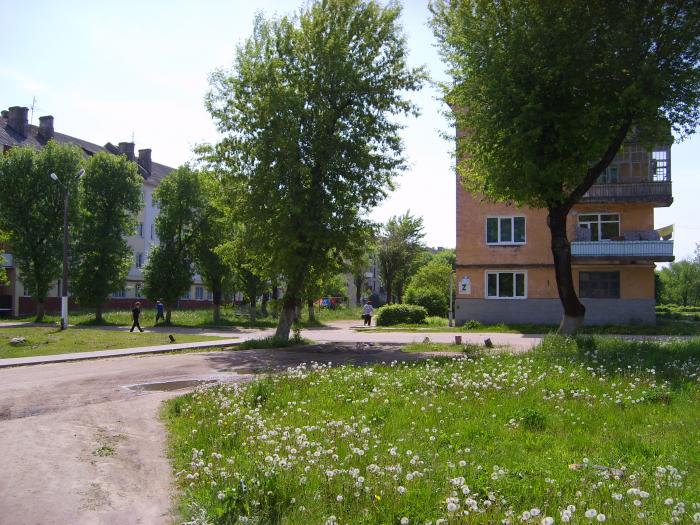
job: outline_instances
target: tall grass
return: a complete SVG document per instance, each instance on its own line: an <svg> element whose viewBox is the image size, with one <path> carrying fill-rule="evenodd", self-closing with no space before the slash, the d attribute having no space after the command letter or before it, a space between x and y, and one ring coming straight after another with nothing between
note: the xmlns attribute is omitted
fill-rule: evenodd
<svg viewBox="0 0 700 525"><path fill-rule="evenodd" d="M627 342L605 339L548 337L539 348L528 354L473 354L467 357L402 364L396 363L360 368L309 364L245 385L231 385L202 389L166 405L173 461L182 493L182 512L189 523L354 524L496 524L569 522L580 523L689 523L700 520L700 358L700 340L663 344Z"/></svg>

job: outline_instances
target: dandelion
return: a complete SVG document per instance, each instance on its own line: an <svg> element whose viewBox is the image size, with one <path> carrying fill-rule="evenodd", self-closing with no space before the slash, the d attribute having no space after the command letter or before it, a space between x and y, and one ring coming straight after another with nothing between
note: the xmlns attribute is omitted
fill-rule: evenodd
<svg viewBox="0 0 700 525"><path fill-rule="evenodd" d="M400 524L403 525L407 525L411 522L410 521L408 517L402 517L400 521Z"/></svg>
<svg viewBox="0 0 700 525"><path fill-rule="evenodd" d="M597 510L595 509L589 509L585 511L585 516L590 519L594 518L597 514Z"/></svg>
<svg viewBox="0 0 700 525"><path fill-rule="evenodd" d="M402 494L406 493L407 489L406 488L402 486L398 486L397 489L397 493L398 491L401 495Z"/></svg>
<svg viewBox="0 0 700 525"><path fill-rule="evenodd" d="M220 491L217 494L217 498L220 500L224 500L226 496L224 492Z"/></svg>
<svg viewBox="0 0 700 525"><path fill-rule="evenodd" d="M672 505L673 504L673 500L672 498L668 498L664 500L664 504L668 506Z"/></svg>
<svg viewBox="0 0 700 525"><path fill-rule="evenodd" d="M553 525L555 521L553 517L545 517L541 522L542 525Z"/></svg>
<svg viewBox="0 0 700 525"><path fill-rule="evenodd" d="M341 495L337 495L336 499L338 502L342 502L344 499L345 498Z"/></svg>
<svg viewBox="0 0 700 525"><path fill-rule="evenodd" d="M598 522L604 522L606 519L606 515L601 513L599 514L598 514L596 518Z"/></svg>

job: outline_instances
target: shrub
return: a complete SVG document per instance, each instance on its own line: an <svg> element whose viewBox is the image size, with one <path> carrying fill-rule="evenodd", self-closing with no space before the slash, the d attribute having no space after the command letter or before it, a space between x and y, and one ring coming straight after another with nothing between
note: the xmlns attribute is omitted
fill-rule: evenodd
<svg viewBox="0 0 700 525"><path fill-rule="evenodd" d="M449 294L438 290L434 288L419 288L411 286L407 289L406 298L407 303L423 306L430 316L434 316L447 317L448 308Z"/></svg>
<svg viewBox="0 0 700 525"><path fill-rule="evenodd" d="M408 304L397 304L395 305L389 305L379 308L376 313L376 322L377 326L387 326L401 324L414 324L423 323L427 316L427 312L425 308L421 306Z"/></svg>
<svg viewBox="0 0 700 525"><path fill-rule="evenodd" d="M480 322L476 320L470 319L472 320L469 320L463 325L463 329L468 330L476 330L482 328L483 328L483 324Z"/></svg>

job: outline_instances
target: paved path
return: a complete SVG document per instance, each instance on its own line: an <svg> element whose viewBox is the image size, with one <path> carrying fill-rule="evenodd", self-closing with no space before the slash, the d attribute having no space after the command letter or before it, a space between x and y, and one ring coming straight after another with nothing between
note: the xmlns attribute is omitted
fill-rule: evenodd
<svg viewBox="0 0 700 525"><path fill-rule="evenodd" d="M245 381L252 373L311 362L354 363L421 359L421 355L400 352L398 348L350 344L283 350L259 350L157 355L0 369L0 519L1 525L130 524L160 525L172 523L174 519L171 507L172 477L166 454L165 431L158 415L163 400L183 392L150 391L133 385L146 383L197 380Z"/></svg>

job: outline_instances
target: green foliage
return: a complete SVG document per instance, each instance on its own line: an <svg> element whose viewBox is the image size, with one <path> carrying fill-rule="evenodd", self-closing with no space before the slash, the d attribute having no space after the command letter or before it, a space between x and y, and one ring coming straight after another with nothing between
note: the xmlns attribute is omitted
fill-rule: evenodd
<svg viewBox="0 0 700 525"><path fill-rule="evenodd" d="M279 348L284 348L294 346L311 344L313 342L300 336L300 333L295 331L294 335L289 338L282 338L274 336L270 336L257 339L251 339L244 341L235 348L238 350L256 349Z"/></svg>
<svg viewBox="0 0 700 525"><path fill-rule="evenodd" d="M51 287L61 275L64 196L65 192L75 195L78 182L77 174L83 161L80 149L74 146L59 145L52 140L39 151L29 147L14 147L0 158L0 224L6 232L23 283L37 302L37 317L39 321L43 315L43 303ZM74 224L77 207L75 199L70 199L69 223ZM55 173L61 183L56 182L50 178L50 173Z"/></svg>
<svg viewBox="0 0 700 525"><path fill-rule="evenodd" d="M424 235L422 218L412 216L408 210L404 215L391 217L384 226L378 242L377 258L379 274L387 292L387 300L390 304L395 294L401 303L404 285L411 275L414 263L424 251L422 242Z"/></svg>
<svg viewBox="0 0 700 525"><path fill-rule="evenodd" d="M133 255L124 238L133 231L135 219L142 205L140 189L142 181L135 164L124 157L101 152L90 158L86 163L85 174L81 179L78 197L80 219L76 227L71 289L79 305L98 307L107 300L109 294L122 288L130 267Z"/></svg>
<svg viewBox="0 0 700 525"><path fill-rule="evenodd" d="M211 77L212 89L205 102L224 138L210 151L209 160L228 172L237 220L250 229L249 248L255 257L269 258L270 274L281 276L287 284L278 334L287 338L294 309L300 304L307 274L325 275L369 226L363 215L384 198L395 174L405 168L398 116L417 113L406 94L419 88L426 74L420 69L408 69L406 43L399 25L400 7L393 3L385 7L371 0L324 0L311 3L296 16L272 19L256 18L253 35L238 47L232 70L216 70Z"/></svg>
<svg viewBox="0 0 700 525"><path fill-rule="evenodd" d="M164 178L154 192L153 197L160 210L155 224L160 243L151 252L144 272L145 282L144 293L152 302L162 298L166 309L166 323L170 323L170 312L172 307L191 285L194 269L194 255L193 251L204 204L204 195L200 174L185 164Z"/></svg>
<svg viewBox="0 0 700 525"><path fill-rule="evenodd" d="M446 316L449 308L450 280L453 280L452 273L452 267L443 259L435 258L421 268L411 278L406 291L406 299L408 303L424 306L430 315L439 316ZM451 290L455 293L454 281Z"/></svg>
<svg viewBox="0 0 700 525"><path fill-rule="evenodd" d="M694 306L700 304L700 261L696 260L683 260L671 263L668 267L663 268L657 273L660 286L660 298L662 303L672 303L679 304L683 306Z"/></svg>
<svg viewBox="0 0 700 525"><path fill-rule="evenodd" d="M470 131L458 137L458 157L470 160L458 166L465 186L492 199L539 207L556 207L578 199L617 152L623 139L634 129L639 141L652 144L668 137L669 125L677 134L692 134L700 118L700 11L692 1L670 4L663 0L646 0L632 7L624 2L563 0L555 3L517 0L505 4L467 0L456 3L446 0L433 1L433 29L453 80L446 93L459 129Z"/></svg>
<svg viewBox="0 0 700 525"><path fill-rule="evenodd" d="M425 308L421 306L408 304L395 304L393 305L387 305L377 309L375 313L377 326L390 326L400 324L418 324L424 322L428 314Z"/></svg>

